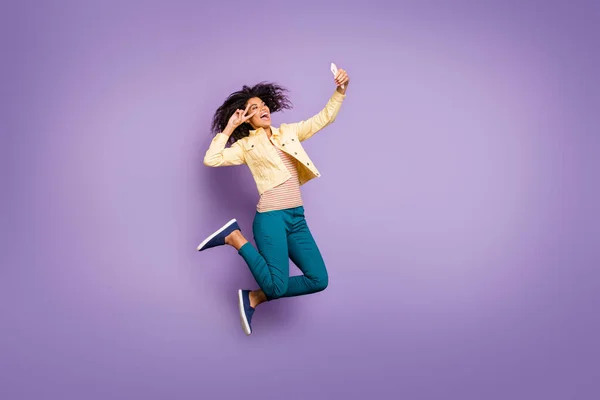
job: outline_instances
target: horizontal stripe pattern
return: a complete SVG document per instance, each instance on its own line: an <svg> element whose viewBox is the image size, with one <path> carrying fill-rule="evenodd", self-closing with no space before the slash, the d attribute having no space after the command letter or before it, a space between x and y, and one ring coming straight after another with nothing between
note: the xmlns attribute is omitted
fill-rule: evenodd
<svg viewBox="0 0 600 400"><path fill-rule="evenodd" d="M292 176L281 184L263 193L260 198L257 208L257 212L263 212L279 210L298 207L303 205L298 175L297 160L288 154L277 148L276 149L280 158Z"/></svg>

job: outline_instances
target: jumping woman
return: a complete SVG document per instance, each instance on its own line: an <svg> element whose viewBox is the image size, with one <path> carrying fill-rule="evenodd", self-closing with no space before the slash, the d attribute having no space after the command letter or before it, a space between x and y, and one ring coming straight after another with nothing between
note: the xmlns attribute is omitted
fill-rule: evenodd
<svg viewBox="0 0 600 400"><path fill-rule="evenodd" d="M345 70L339 68L333 77L337 87L325 106L319 113L308 119L297 123L281 124L278 128L271 125L271 113L292 107L286 95L287 89L272 83L260 83L252 87L243 86L242 90L231 94L215 112L212 122L213 139L205 155L204 164L211 167L232 166L246 164L252 174L260 196L253 222L253 232L256 248L244 237L235 218L206 238L196 249L201 251L218 246L227 245L234 247L247 264L260 289L238 291L239 309L242 327L246 335L252 334L251 321L256 307L263 302L281 298L305 295L324 290L328 284L328 275L324 261L306 222L300 187L309 181L321 175L305 151L301 143L334 121L346 96L349 79ZM289 259L303 272L301 276L289 276Z"/></svg>

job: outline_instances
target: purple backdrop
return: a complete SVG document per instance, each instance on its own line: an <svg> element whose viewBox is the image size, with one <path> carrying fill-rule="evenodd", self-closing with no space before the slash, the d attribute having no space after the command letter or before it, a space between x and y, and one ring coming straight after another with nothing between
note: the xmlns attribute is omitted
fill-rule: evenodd
<svg viewBox="0 0 600 400"><path fill-rule="evenodd" d="M361 5L329 1L271 2L228 1L206 6L200 2L28 1L3 5L4 85L2 140L0 399L207 399L220 398L301 399L600 399L599 218L598 44L600 18L594 2L406 2L365 2ZM276 81L290 88L294 109L275 116L274 123L299 121L320 110L334 89L328 63L333 61L349 72L352 81L338 121L305 144L323 177L304 186L307 218L329 267L330 285L325 292L302 298L280 300L258 308L252 337L243 336L236 309L236 289L256 286L249 271L236 252L227 247L200 254L194 249L208 232L235 216L248 234L258 195L246 167L211 169L202 165L212 113L230 92L262 80Z"/></svg>

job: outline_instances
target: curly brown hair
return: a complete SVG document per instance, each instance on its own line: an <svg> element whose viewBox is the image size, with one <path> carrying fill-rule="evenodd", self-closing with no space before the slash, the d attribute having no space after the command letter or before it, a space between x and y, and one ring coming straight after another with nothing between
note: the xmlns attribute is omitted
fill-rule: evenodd
<svg viewBox="0 0 600 400"><path fill-rule="evenodd" d="M211 133L215 135L221 132L225 129L230 118L237 109L245 109L249 100L255 97L259 98L268 106L271 113L277 112L284 109L291 109L292 105L286 94L287 89L274 83L261 82L251 87L244 85L242 90L230 94L223 104L217 109L213 117L211 127ZM233 132L229 139L230 144L245 137L249 136L249 132L252 128L250 124L246 122L237 127Z"/></svg>

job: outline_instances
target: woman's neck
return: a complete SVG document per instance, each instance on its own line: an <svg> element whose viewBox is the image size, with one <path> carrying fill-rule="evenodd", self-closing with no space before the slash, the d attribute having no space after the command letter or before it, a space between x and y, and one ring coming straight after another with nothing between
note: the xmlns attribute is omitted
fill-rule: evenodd
<svg viewBox="0 0 600 400"><path fill-rule="evenodd" d="M270 125L269 127L263 128L262 128L266 133L268 138L270 138L272 134L272 131ZM252 129L257 130L262 129L257 127L252 126Z"/></svg>

